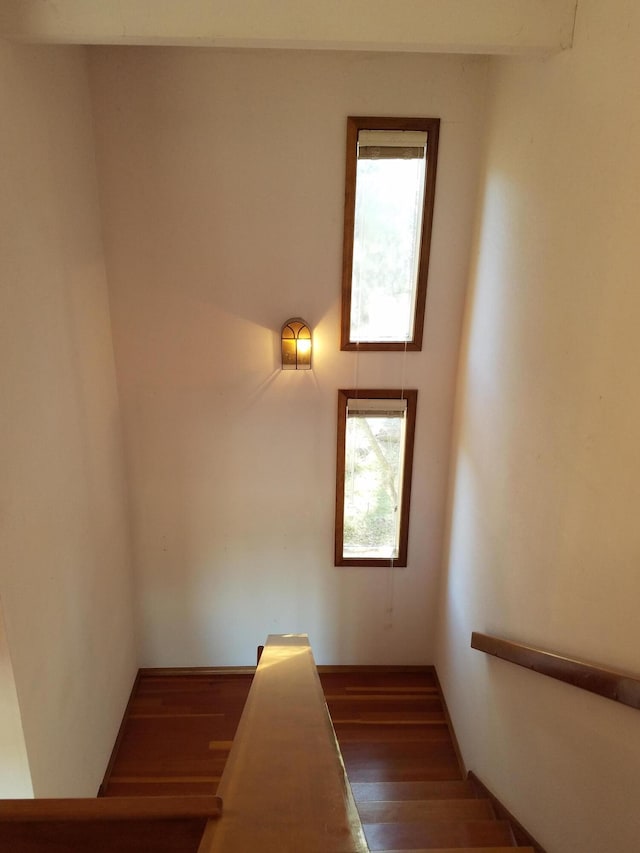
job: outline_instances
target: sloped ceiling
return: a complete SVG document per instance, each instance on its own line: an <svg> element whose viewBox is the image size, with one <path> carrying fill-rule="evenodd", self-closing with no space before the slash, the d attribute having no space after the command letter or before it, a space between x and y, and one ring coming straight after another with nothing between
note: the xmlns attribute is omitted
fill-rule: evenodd
<svg viewBox="0 0 640 853"><path fill-rule="evenodd" d="M21 42L71 44L190 45L237 47L496 54L541 54L558 52L571 46L577 0L4 0L0 9L0 37Z"/></svg>

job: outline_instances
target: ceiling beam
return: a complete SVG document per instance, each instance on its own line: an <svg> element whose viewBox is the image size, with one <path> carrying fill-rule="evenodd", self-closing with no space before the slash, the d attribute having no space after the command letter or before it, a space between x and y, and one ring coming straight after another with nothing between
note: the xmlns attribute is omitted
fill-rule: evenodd
<svg viewBox="0 0 640 853"><path fill-rule="evenodd" d="M0 7L0 37L21 42L55 44L174 45L220 46L224 47L314 49L487 54L550 54L571 47L577 0L2 0Z"/></svg>

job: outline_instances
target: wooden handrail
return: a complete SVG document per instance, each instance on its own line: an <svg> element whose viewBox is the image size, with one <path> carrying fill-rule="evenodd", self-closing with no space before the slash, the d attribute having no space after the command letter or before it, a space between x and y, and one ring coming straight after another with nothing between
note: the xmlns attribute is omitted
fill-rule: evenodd
<svg viewBox="0 0 640 853"><path fill-rule="evenodd" d="M95 853L139 853L148 849L159 853L294 853L369 853L310 647L306 635L269 636L262 654L218 789L225 804L224 815L220 821L221 799L212 796L111 798L50 800L15 800L0 802L0 849L20 853L42 853L49 848L65 853L88 849Z"/></svg>
<svg viewBox="0 0 640 853"><path fill-rule="evenodd" d="M612 670L536 648L508 641L494 636L473 632L471 638L471 647L499 658L631 707L640 709L640 677Z"/></svg>
<svg viewBox="0 0 640 853"><path fill-rule="evenodd" d="M40 822L113 821L209 819L217 817L221 814L222 802L221 797L204 795L190 796L159 796L49 799L18 799L0 800L0 822Z"/></svg>
<svg viewBox="0 0 640 853"><path fill-rule="evenodd" d="M208 823L198 853L302 853L368 853L368 847L348 781L307 636L303 635L274 635L267 639L218 789L225 803L223 820Z"/></svg>
<svg viewBox="0 0 640 853"><path fill-rule="evenodd" d="M0 850L15 853L45 853L54 849L57 853L76 853L81 850L96 853L145 853L152 850L156 853L196 853L207 828L221 813L221 801L217 796L189 796L123 797L84 799L41 799L0 801Z"/></svg>

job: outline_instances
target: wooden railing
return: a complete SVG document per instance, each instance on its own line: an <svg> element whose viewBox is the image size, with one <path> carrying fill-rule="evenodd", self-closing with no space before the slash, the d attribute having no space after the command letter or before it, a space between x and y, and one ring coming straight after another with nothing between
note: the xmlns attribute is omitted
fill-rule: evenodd
<svg viewBox="0 0 640 853"><path fill-rule="evenodd" d="M0 801L0 850L15 853L41 853L52 850L58 853L76 853L81 850L96 853L147 853L152 850L156 853L196 853L208 823L219 817L221 812L221 799L216 796L171 796L167 797L121 797L86 799L16 799Z"/></svg>
<svg viewBox="0 0 640 853"><path fill-rule="evenodd" d="M342 761L307 637L303 635L269 636L263 651L218 789L225 803L223 820L209 822L199 853L332 853L367 853L368 849Z"/></svg>
<svg viewBox="0 0 640 853"><path fill-rule="evenodd" d="M0 801L0 850L15 853L76 853L82 851L97 853L245 853L369 853L361 823L353 799L309 643L306 635L270 636L263 650L218 789L219 796L135 797L47 800L41 799Z"/></svg>
<svg viewBox="0 0 640 853"><path fill-rule="evenodd" d="M604 668L582 661L481 633L472 632L471 647L510 662L634 708L640 709L640 677Z"/></svg>

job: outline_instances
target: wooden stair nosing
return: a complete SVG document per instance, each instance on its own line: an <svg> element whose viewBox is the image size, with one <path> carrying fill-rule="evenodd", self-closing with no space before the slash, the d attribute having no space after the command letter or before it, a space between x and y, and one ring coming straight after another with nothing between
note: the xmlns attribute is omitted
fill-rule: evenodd
<svg viewBox="0 0 640 853"><path fill-rule="evenodd" d="M521 847L515 848L512 846L507 847L503 846L497 847L493 846L489 847L486 846L480 847L475 846L471 847L461 847L433 848L387 849L375 852L378 853L512 853L513 849L518 849L522 853L535 853L534 848L530 847Z"/></svg>
<svg viewBox="0 0 640 853"><path fill-rule="evenodd" d="M371 801L394 800L409 800L477 798L478 794L469 780L454 779L452 780L428 780L385 782L378 781L370 782L351 782L351 788L356 803Z"/></svg>
<svg viewBox="0 0 640 853"><path fill-rule="evenodd" d="M414 727L418 729L429 726L447 727L447 722L442 713L438 712L433 712L428 715L425 714L415 719L408 719L405 717L393 717L377 718L358 716L350 716L340 717L335 715L331 718L335 728L340 727L351 727L358 728L365 732L372 727L389 728Z"/></svg>
<svg viewBox="0 0 640 853"><path fill-rule="evenodd" d="M360 764L369 763L434 760L453 758L455 760L455 753L445 732L430 733L428 737L406 740L386 740L363 743L359 741L347 741L344 745L338 736L342 754L345 760Z"/></svg>
<svg viewBox="0 0 640 853"><path fill-rule="evenodd" d="M383 770L365 767L353 768L346 765L347 775L350 783L373 783L377 782L388 783L428 781L432 782L441 781L456 781L461 779L457 764L451 763L447 765L436 767L417 766L413 768L387 768Z"/></svg>
<svg viewBox="0 0 640 853"><path fill-rule="evenodd" d="M341 746L362 743L366 745L382 744L394 744L396 749L401 748L401 743L423 744L441 742L450 743L446 722L427 724L396 725L392 726L381 724L367 724L363 726L356 723L334 723L334 730Z"/></svg>

